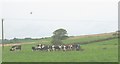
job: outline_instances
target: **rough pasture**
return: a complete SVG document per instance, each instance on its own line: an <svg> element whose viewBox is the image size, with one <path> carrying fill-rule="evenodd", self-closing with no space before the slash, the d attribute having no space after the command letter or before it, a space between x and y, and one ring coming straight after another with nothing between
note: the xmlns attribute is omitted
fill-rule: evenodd
<svg viewBox="0 0 120 64"><path fill-rule="evenodd" d="M10 46L6 46L3 52L3 61L6 62L117 62L118 60L118 39L113 39L111 40L100 42L93 43L81 45L81 47L85 50L83 51L65 51L67 52L59 51L46 52L44 51L37 51L33 52L31 49L31 47L35 44L23 44L22 47L23 50L21 51L10 52L10 50L9 52ZM66 42L67 43L70 41Z"/></svg>

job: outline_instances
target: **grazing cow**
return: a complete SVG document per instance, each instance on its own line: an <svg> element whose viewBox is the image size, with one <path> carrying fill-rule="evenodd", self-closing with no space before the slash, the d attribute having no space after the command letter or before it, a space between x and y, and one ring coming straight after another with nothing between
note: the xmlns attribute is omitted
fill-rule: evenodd
<svg viewBox="0 0 120 64"><path fill-rule="evenodd" d="M63 51L70 50L70 45L66 44L67 45L62 45L62 49Z"/></svg>
<svg viewBox="0 0 120 64"><path fill-rule="evenodd" d="M11 47L10 51L22 50L21 49L21 45L15 45Z"/></svg>
<svg viewBox="0 0 120 64"><path fill-rule="evenodd" d="M35 51L39 49L36 47L32 47L32 51Z"/></svg>
<svg viewBox="0 0 120 64"><path fill-rule="evenodd" d="M48 45L43 45L41 50L44 51L51 51L52 50L52 46Z"/></svg>
<svg viewBox="0 0 120 64"><path fill-rule="evenodd" d="M52 51L52 46L50 45L48 45L48 51Z"/></svg>
<svg viewBox="0 0 120 64"><path fill-rule="evenodd" d="M80 44L74 44L73 47L74 50L79 51L80 49Z"/></svg>
<svg viewBox="0 0 120 64"><path fill-rule="evenodd" d="M52 49L53 51L60 50L62 49L62 45L52 45Z"/></svg>
<svg viewBox="0 0 120 64"><path fill-rule="evenodd" d="M63 45L58 45L59 49L62 50L63 50Z"/></svg>
<svg viewBox="0 0 120 64"><path fill-rule="evenodd" d="M70 45L67 45L66 48L69 52L70 49Z"/></svg>
<svg viewBox="0 0 120 64"><path fill-rule="evenodd" d="M52 45L52 50L55 51L55 45Z"/></svg>
<svg viewBox="0 0 120 64"><path fill-rule="evenodd" d="M70 44L69 46L69 50L73 50L73 45Z"/></svg>
<svg viewBox="0 0 120 64"><path fill-rule="evenodd" d="M63 51L66 51L67 49L66 45L63 45Z"/></svg>
<svg viewBox="0 0 120 64"><path fill-rule="evenodd" d="M32 47L32 51L42 50L42 46L44 46L42 44L38 44L38 45Z"/></svg>
<svg viewBox="0 0 120 64"><path fill-rule="evenodd" d="M42 50L42 46L44 46L42 44L38 44L36 48L38 49L36 50Z"/></svg>
<svg viewBox="0 0 120 64"><path fill-rule="evenodd" d="M78 51L82 48L80 48L80 44L72 44L74 45L70 45L70 50L74 50Z"/></svg>
<svg viewBox="0 0 120 64"><path fill-rule="evenodd" d="M42 51L51 51L52 50L52 46L48 45L39 44L35 47L32 47L33 52L34 51L39 51L37 50Z"/></svg>

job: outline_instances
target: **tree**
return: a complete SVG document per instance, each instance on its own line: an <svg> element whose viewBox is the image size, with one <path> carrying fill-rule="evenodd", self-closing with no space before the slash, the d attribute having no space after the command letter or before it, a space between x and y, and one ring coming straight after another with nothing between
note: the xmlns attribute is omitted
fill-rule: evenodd
<svg viewBox="0 0 120 64"><path fill-rule="evenodd" d="M13 38L13 40L18 40L18 38Z"/></svg>
<svg viewBox="0 0 120 64"><path fill-rule="evenodd" d="M62 40L66 39L68 36L67 35L67 31L64 29L58 29L53 32L52 40L52 44L57 45L63 44Z"/></svg>
<svg viewBox="0 0 120 64"><path fill-rule="evenodd" d="M15 43L20 39L16 38L14 38L13 37L12 42L16 42Z"/></svg>

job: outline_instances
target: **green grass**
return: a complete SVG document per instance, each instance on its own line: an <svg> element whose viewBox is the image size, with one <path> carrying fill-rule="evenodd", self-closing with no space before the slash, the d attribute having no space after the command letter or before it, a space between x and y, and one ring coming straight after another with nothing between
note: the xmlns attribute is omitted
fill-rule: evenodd
<svg viewBox="0 0 120 64"><path fill-rule="evenodd" d="M31 49L31 46L35 45L34 44L30 44L22 45L23 50L21 51L10 52L9 50L10 48L9 46L5 47L5 48L3 52L3 62L117 62L118 60L118 39L114 39L110 40L101 42L92 43L83 45L81 45L82 49L84 49L84 51L65 51L67 52L59 51L54 51L50 52L42 51L36 51L34 53ZM77 39L79 40L73 40L76 42L81 41L81 39ZM67 40L69 41L64 41L67 43L72 41L73 42L72 40ZM50 42L45 42L48 43ZM84 38L83 40L85 40Z"/></svg>

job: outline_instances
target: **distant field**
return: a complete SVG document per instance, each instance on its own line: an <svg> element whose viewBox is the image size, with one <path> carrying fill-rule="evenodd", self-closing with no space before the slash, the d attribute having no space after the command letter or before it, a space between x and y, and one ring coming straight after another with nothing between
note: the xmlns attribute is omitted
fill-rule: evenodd
<svg viewBox="0 0 120 64"><path fill-rule="evenodd" d="M36 44L41 43L46 44L50 44L50 40L52 39L46 39L44 40L39 41L41 42L36 42L33 44L22 44L22 51L18 51L12 52L9 51L10 47L11 46L6 46L3 52L3 62L117 62L118 60L118 39L114 39L106 41L99 42L93 43L82 45L81 46L83 50L84 48L84 51L65 51L67 52L59 51L54 51L50 52L42 51L37 51L33 52L30 48ZM104 36L94 36L78 37L72 37L66 40L64 40L64 43L68 44L69 43L76 42L80 42L93 40L100 39L104 38L111 37L111 35L105 36L107 35L102 35Z"/></svg>
<svg viewBox="0 0 120 64"><path fill-rule="evenodd" d="M62 41L65 43L63 44L68 44L72 43L83 42L89 41L102 39L112 37L114 36L112 34L114 33L104 33L102 34L96 34L90 35L76 36L71 36L67 39ZM21 43L26 42L27 43L34 42L36 44L40 43L43 44L52 44L50 43L52 39L53 38L48 37L50 38L46 38L35 40L32 39L32 40L27 39L29 40L19 39L20 40L7 41L7 44L9 44L11 43L9 42L14 42L12 43L11 44L17 43Z"/></svg>

